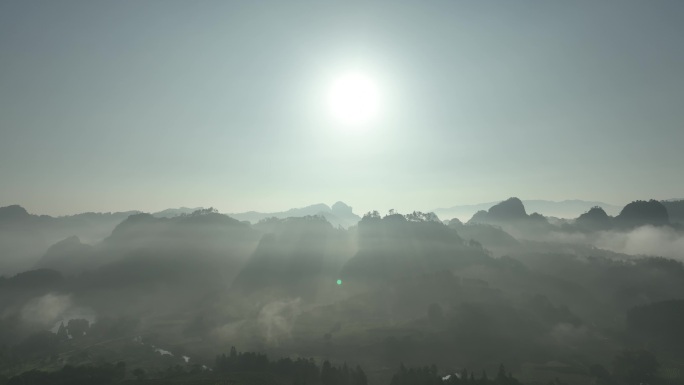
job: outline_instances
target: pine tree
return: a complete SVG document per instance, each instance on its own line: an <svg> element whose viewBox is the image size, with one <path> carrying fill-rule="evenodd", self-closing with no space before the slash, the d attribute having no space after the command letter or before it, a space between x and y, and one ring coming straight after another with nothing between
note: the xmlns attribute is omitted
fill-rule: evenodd
<svg viewBox="0 0 684 385"><path fill-rule="evenodd" d="M61 340L67 340L68 338L68 336L66 328L63 322L62 321L58 330L57 335Z"/></svg>
<svg viewBox="0 0 684 385"><path fill-rule="evenodd" d="M467 369L464 368L461 374L461 378L462 382L467 383L468 383L468 373Z"/></svg>
<svg viewBox="0 0 684 385"><path fill-rule="evenodd" d="M321 383L324 385L333 385L334 383L334 376L333 369L329 361L325 360L322 366L321 373Z"/></svg>
<svg viewBox="0 0 684 385"><path fill-rule="evenodd" d="M355 385L367 385L367 378L365 373L360 366L357 365L356 370L357 374L356 378Z"/></svg>
<svg viewBox="0 0 684 385"><path fill-rule="evenodd" d="M496 379L497 384L502 385L507 384L508 380L505 369L503 364L500 364Z"/></svg>

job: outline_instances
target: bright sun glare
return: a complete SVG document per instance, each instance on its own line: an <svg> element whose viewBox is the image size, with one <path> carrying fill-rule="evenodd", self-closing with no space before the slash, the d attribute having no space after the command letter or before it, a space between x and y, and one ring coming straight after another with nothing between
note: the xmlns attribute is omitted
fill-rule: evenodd
<svg viewBox="0 0 684 385"><path fill-rule="evenodd" d="M334 80L329 91L328 100L332 115L336 120L346 126L360 126L370 123L378 114L380 97L378 87L372 78L365 74L357 72L352 72L340 76Z"/></svg>

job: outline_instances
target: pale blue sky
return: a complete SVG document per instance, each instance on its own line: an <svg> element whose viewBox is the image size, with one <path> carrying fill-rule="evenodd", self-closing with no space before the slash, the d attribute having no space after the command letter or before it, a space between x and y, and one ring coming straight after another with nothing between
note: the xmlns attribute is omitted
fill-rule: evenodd
<svg viewBox="0 0 684 385"><path fill-rule="evenodd" d="M37 213L64 214L85 211L154 210L182 206L215 206L222 212L279 210L321 202L345 201L359 212L375 209L421 210L517 197L525 199L583 199L622 203L636 199L684 197L684 43L684 1L657 1L358 1L46 1L0 1L0 205L18 203ZM352 68L373 76L383 96L381 113L373 127L355 133L338 129L321 101L335 76Z"/></svg>

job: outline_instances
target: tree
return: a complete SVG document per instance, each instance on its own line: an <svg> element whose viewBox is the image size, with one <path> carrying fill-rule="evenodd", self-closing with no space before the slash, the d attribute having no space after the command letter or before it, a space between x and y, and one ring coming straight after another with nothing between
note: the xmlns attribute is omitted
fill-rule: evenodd
<svg viewBox="0 0 684 385"><path fill-rule="evenodd" d="M507 384L507 378L505 368L503 364L500 364L497 374L496 379L496 383L499 384L504 385L502 384Z"/></svg>
<svg viewBox="0 0 684 385"><path fill-rule="evenodd" d="M228 371L229 361L226 355L224 354L220 354L222 355L217 355L215 361L215 371L220 372L224 372Z"/></svg>
<svg viewBox="0 0 684 385"><path fill-rule="evenodd" d="M354 383L357 385L367 385L367 377L365 373L361 368L362 367L358 366L356 368L356 374Z"/></svg>
<svg viewBox="0 0 684 385"><path fill-rule="evenodd" d="M67 340L68 338L67 328L65 326L63 322L61 322L57 334L60 340Z"/></svg>
<svg viewBox="0 0 684 385"><path fill-rule="evenodd" d="M364 213L363 219L380 219L381 217L378 211L376 210L372 210L374 211L370 211L365 214Z"/></svg>
<svg viewBox="0 0 684 385"><path fill-rule="evenodd" d="M333 369L329 361L325 360L322 366L321 373L321 383L324 385L330 385L334 384L334 376Z"/></svg>

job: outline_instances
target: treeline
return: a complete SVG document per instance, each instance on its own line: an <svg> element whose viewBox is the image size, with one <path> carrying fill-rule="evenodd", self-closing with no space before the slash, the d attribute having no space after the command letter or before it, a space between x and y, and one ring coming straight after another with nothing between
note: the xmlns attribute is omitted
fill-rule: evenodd
<svg viewBox="0 0 684 385"><path fill-rule="evenodd" d="M397 372L392 379L390 385L448 385L452 384L487 385L522 385L522 383L513 377L510 373L506 373L504 366L501 365L496 376L490 379L485 371L482 371L480 375L476 376L474 372L469 372L465 369L459 373L443 375L438 374L437 368L435 365L416 368L407 368L402 364Z"/></svg>
<svg viewBox="0 0 684 385"><path fill-rule="evenodd" d="M60 371L48 372L37 370L28 371L7 380L0 379L0 384L4 383L8 385L87 385L109 384L122 381L126 375L126 365L122 361L116 364L106 363L95 366L77 366L65 365Z"/></svg>
<svg viewBox="0 0 684 385"><path fill-rule="evenodd" d="M289 357L270 362L267 355L261 353L245 352L239 353L233 346L229 355L223 354L216 356L214 370L215 374L224 374L242 372L251 372L268 373L295 385L367 385L367 378L365 372L358 366L351 368L344 364L339 367L333 366L329 361L324 361L320 368L312 359L299 358L294 360Z"/></svg>
<svg viewBox="0 0 684 385"><path fill-rule="evenodd" d="M61 370L50 372L31 370L8 379L0 376L0 385L104 385L124 382L161 383L172 379L175 384L203 384L226 380L246 385L277 384L306 385L368 385L366 373L359 366L351 367L346 365L336 366L325 360L320 366L311 358L269 360L266 354L251 352L238 352L233 346L229 353L216 356L213 370L196 364L186 366L176 365L163 372L148 373L140 367L128 371L124 362L77 366L66 365ZM666 379L658 376L657 371L660 365L653 354L643 350L627 350L617 355L613 361L613 368L611 372L599 365L592 365L588 373L596 385L682 385L681 379ZM484 370L480 372L464 370L457 373L439 373L435 365L408 369L402 364L391 379L390 385L524 385L506 371L503 363L492 378ZM562 385L557 379L550 384Z"/></svg>

